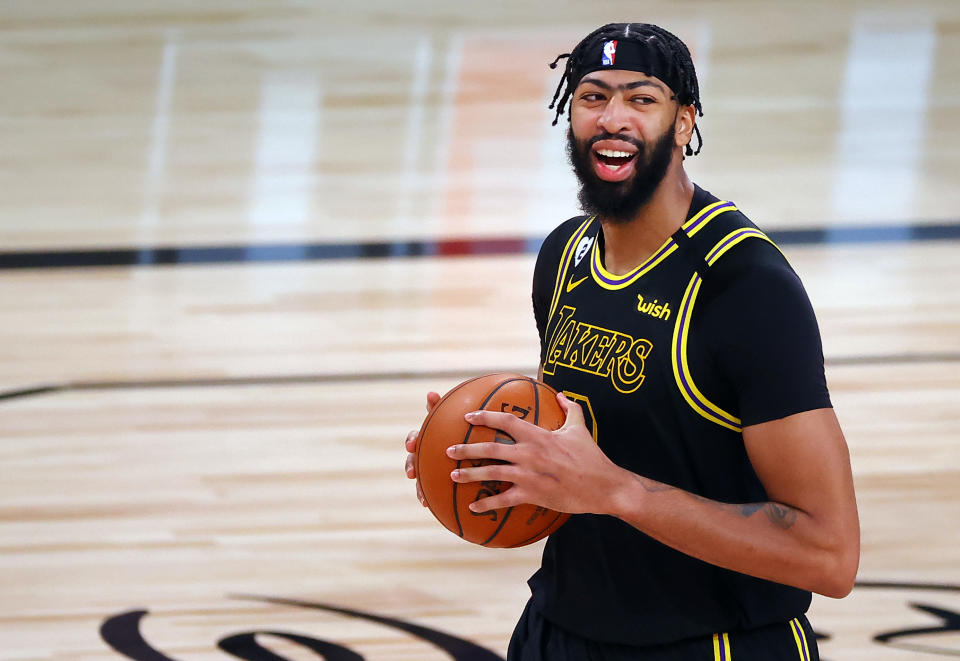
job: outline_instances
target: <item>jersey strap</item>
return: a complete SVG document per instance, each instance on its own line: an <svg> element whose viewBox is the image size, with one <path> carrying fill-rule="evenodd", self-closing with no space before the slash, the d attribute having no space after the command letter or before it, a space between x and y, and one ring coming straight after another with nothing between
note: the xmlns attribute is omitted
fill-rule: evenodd
<svg viewBox="0 0 960 661"><path fill-rule="evenodd" d="M549 312L547 318L548 320L552 319L563 290L563 286L570 263L573 261L577 247L595 218L595 216L591 216L584 220L573 233L567 242L563 251L559 264Z"/></svg>
<svg viewBox="0 0 960 661"><path fill-rule="evenodd" d="M678 249L676 234L666 240L657 251L641 264L629 272L623 275L615 275L606 270L602 263L599 242L595 242L591 256L591 271L595 281L603 288L609 290L619 290L631 285L662 262L670 255ZM724 201L718 201L706 206L684 223L678 232L683 232L686 237L691 237L707 226L711 220L722 213L730 211L736 211L737 207L732 202Z"/></svg>
<svg viewBox="0 0 960 661"><path fill-rule="evenodd" d="M688 284L680 305L680 313L675 324L671 349L671 358L675 379L682 395L693 410L708 420L728 429L738 432L742 432L742 420L723 410L704 396L693 381L687 358L687 343L694 307L703 279L701 273L694 273ZM743 241L751 238L755 238L767 241L776 246L762 231L753 227L743 227L732 231L725 236L710 249L704 259L708 266L712 266L728 251Z"/></svg>

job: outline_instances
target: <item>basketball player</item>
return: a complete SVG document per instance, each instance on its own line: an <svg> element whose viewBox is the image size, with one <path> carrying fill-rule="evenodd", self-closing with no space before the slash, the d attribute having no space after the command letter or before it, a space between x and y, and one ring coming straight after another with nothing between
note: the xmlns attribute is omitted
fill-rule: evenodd
<svg viewBox="0 0 960 661"><path fill-rule="evenodd" d="M484 443L452 446L447 455L457 460L487 458L510 462L453 471L455 482L503 480L514 486L470 505L477 513L528 502L575 515L546 542L541 566L529 582L533 594L510 642L510 661L818 659L817 644L805 615L813 592L838 598L851 591L859 561L859 526L847 446L828 397L818 325L801 283L778 248L738 208L690 182L683 163L703 146L696 120L702 111L696 74L687 47L671 33L649 24L610 24L588 35L568 55L556 96L557 118L569 107L568 152L580 184L580 201L587 214L562 223L545 239L534 270L533 305L541 342L540 378L563 393L558 399L568 418L561 429L550 433L506 413L474 412L466 420L507 432L516 444Z"/></svg>

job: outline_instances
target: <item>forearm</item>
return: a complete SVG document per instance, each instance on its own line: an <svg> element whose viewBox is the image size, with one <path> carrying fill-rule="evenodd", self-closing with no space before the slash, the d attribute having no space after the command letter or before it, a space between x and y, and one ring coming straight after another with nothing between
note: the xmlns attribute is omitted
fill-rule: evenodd
<svg viewBox="0 0 960 661"><path fill-rule="evenodd" d="M709 563L742 573L835 597L842 597L849 591L852 575L849 569L850 555L844 547L844 540L810 514L781 503L728 504L710 500L668 485L625 471L620 488L610 493L609 512L666 545Z"/></svg>
<svg viewBox="0 0 960 661"><path fill-rule="evenodd" d="M493 459L497 462L459 468L450 473L454 482L505 481L514 485L501 493L471 503L471 510L478 513L528 502L561 512L611 514L667 545L706 562L746 574L836 597L844 596L852 587L859 559L859 527L848 454L832 410L811 411L744 429L744 442L757 477L774 503L722 504L637 475L613 463L592 439L579 407L561 395L557 398L567 417L563 426L552 433L506 413L482 410L465 415L468 423L502 430L515 440L515 444L487 443L460 444L449 447L446 454L454 460Z"/></svg>

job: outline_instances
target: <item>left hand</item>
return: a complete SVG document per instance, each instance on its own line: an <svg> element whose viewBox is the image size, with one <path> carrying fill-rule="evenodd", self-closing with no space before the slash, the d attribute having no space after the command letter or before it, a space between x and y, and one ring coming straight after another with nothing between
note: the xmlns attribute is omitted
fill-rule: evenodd
<svg viewBox="0 0 960 661"><path fill-rule="evenodd" d="M446 452L454 460L475 459L496 459L509 463L461 468L450 474L453 481L460 483L496 480L509 482L513 485L499 494L478 500L469 506L473 512L482 512L527 503L566 513L609 513L614 495L629 473L609 460L594 441L585 425L583 413L578 404L569 400L561 392L556 399L566 415L564 426L552 432L522 420L512 414L490 411L478 411L466 414L465 418L469 423L501 430L516 440L514 445L492 442L453 445Z"/></svg>

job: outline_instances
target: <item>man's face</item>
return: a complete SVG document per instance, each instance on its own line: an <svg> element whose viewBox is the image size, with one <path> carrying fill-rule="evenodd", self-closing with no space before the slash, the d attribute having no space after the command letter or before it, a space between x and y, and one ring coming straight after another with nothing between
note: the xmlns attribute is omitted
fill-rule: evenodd
<svg viewBox="0 0 960 661"><path fill-rule="evenodd" d="M636 72L616 70L605 70L586 74L573 93L570 128L568 132L568 155L581 185L579 199L585 211L612 222L626 222L635 218L638 211L650 198L664 177L674 157L679 157L675 126L679 107L669 88L658 79Z"/></svg>

